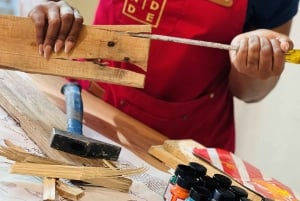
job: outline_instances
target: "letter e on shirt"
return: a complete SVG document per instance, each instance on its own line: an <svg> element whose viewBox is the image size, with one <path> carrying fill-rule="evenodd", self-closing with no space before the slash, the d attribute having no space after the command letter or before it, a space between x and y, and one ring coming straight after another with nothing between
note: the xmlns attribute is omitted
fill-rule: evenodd
<svg viewBox="0 0 300 201"><path fill-rule="evenodd" d="M124 15L141 23L145 24L149 24L153 26L153 27L157 27L161 18L162 13L166 3L166 0L126 0L122 11Z"/></svg>

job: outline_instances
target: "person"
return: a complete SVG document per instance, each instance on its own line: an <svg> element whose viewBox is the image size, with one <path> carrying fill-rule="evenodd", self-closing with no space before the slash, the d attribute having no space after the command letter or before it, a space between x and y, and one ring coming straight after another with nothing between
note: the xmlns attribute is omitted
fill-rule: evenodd
<svg viewBox="0 0 300 201"><path fill-rule="evenodd" d="M235 148L235 137L233 96L249 103L260 101L271 92L278 82L284 69L284 53L293 48L293 41L288 37L293 19L298 10L298 0L267 0L263 1L259 0L238 1L234 0L204 0L198 1L184 0L180 1L164 0L100 0L95 13L94 24L101 25L134 24L150 24L152 28L152 33L185 38L230 44L236 46L237 50L226 51L218 49L181 44L162 41L151 40L148 66L144 88L142 89L84 80L76 80L83 88L92 92L91 87L95 85L104 89L103 99L112 105L172 139L193 139L208 147L222 148L234 152ZM64 51L68 52L73 48L83 23L83 19L78 10L74 8L64 1L48 1L38 5L31 9L28 15L36 25L36 39L39 46L39 53L47 58L53 52ZM139 71L136 66L126 63L122 63L119 67Z"/></svg>

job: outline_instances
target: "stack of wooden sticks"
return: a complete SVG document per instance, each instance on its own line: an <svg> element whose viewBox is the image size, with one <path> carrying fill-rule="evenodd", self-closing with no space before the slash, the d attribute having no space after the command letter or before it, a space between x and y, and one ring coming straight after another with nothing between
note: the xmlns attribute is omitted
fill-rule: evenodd
<svg viewBox="0 0 300 201"><path fill-rule="evenodd" d="M84 196L84 191L70 182L68 181L72 180L79 181L88 185L103 187L127 193L133 181L127 176L139 174L145 171L145 167L130 169L132 168L121 169L116 167L111 161L103 160L103 167L96 167L76 166L72 164L67 164L63 162L45 157L29 153L21 147L14 145L11 141L5 140L5 146L0 146L0 155L15 162L11 166L10 172L16 174L22 174L43 177L43 200L52 201L56 200L57 195L70 200L76 201Z"/></svg>

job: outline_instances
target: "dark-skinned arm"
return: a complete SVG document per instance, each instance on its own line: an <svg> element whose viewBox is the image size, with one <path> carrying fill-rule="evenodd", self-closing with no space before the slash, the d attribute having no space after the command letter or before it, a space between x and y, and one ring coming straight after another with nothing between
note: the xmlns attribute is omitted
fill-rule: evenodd
<svg viewBox="0 0 300 201"><path fill-rule="evenodd" d="M239 46L239 51L230 51L231 64L232 64L229 81L231 91L234 96L246 102L256 102L262 100L276 85L284 68L285 63L284 60L284 53L293 48L293 44L288 36L290 32L292 21L288 21L288 22L271 30L255 30L251 32L245 33L240 36L237 36L231 44Z"/></svg>

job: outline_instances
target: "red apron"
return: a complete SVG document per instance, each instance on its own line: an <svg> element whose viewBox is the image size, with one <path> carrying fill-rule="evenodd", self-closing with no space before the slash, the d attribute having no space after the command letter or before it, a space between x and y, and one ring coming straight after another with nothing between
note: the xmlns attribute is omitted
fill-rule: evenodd
<svg viewBox="0 0 300 201"><path fill-rule="evenodd" d="M208 147L216 147L234 151L234 133L233 98L228 87L228 76L230 69L228 51L160 41L151 41L149 60L144 90L128 87L98 83L107 90L103 98L109 103L172 139L193 139ZM248 1L234 0L232 7L225 7L207 0L101 0L97 9L94 24L151 24L153 28L153 33L186 38L226 43L230 43L233 37L243 31ZM119 67L137 70L134 66L125 64Z"/></svg>

